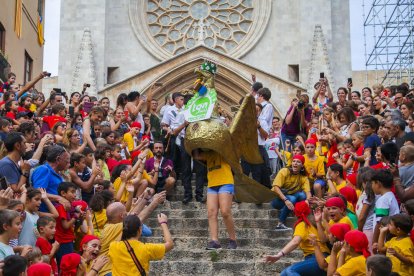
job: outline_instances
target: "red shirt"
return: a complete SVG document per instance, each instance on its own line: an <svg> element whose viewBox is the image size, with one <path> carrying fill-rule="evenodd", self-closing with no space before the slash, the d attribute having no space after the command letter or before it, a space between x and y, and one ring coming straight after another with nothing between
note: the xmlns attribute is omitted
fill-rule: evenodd
<svg viewBox="0 0 414 276"><path fill-rule="evenodd" d="M16 119L16 114L14 112L10 111L6 113L6 117L14 120Z"/></svg>
<svg viewBox="0 0 414 276"><path fill-rule="evenodd" d="M106 162L108 167L109 172L112 173L112 170L117 166L121 164L120 161L116 161L118 160L112 158L108 158Z"/></svg>
<svg viewBox="0 0 414 276"><path fill-rule="evenodd" d="M53 116L44 116L43 118L43 122L46 122L51 130L56 123L59 122L67 122L67 120L63 117L55 115L51 115Z"/></svg>
<svg viewBox="0 0 414 276"><path fill-rule="evenodd" d="M360 157L361 156L362 156L364 152L364 148L362 144L357 150L356 152L356 156ZM360 164L358 161L354 161L353 166L353 172L357 172L359 168Z"/></svg>
<svg viewBox="0 0 414 276"><path fill-rule="evenodd" d="M18 108L18 112L29 112L31 111L23 107L19 106Z"/></svg>
<svg viewBox="0 0 414 276"><path fill-rule="evenodd" d="M56 220L56 227L55 240L59 242L60 244L65 243L73 242L75 238L74 231L73 227L72 227L68 229L64 229L62 223L63 220L70 220L70 217L68 213L65 209L63 205L59 204L58 204L54 207L58 210L59 216Z"/></svg>
<svg viewBox="0 0 414 276"><path fill-rule="evenodd" d="M52 244L44 238L42 237L38 237L35 246L38 247L41 251L42 255L49 255L51 252L52 248ZM57 265L54 257L50 260L50 264L52 268L54 275L58 275L58 272Z"/></svg>
<svg viewBox="0 0 414 276"><path fill-rule="evenodd" d="M332 165L333 164L337 163L333 157L333 154L337 152L338 152L337 145L337 143L335 142L333 142L329 149L329 151L327 153L327 162L326 166L328 167Z"/></svg>

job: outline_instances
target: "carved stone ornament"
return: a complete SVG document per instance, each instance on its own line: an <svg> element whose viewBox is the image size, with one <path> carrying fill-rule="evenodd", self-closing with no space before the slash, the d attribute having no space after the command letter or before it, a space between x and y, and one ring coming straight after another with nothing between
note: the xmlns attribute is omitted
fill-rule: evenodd
<svg viewBox="0 0 414 276"><path fill-rule="evenodd" d="M129 15L132 26L137 37L143 46L155 57L160 60L166 60L198 45L204 45L236 58L240 58L248 52L260 39L267 26L271 13L271 0L130 0L129 9Z"/></svg>

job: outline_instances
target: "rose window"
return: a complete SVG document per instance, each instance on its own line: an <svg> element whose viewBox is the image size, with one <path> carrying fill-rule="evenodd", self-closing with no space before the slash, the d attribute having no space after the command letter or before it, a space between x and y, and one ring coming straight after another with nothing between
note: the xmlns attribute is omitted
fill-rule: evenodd
<svg viewBox="0 0 414 276"><path fill-rule="evenodd" d="M130 18L136 34L140 41L152 54L160 59L165 59L181 53L199 45L203 45L229 55L239 57L246 53L258 40L264 31L270 16L271 8L271 0L149 0L145 1L135 0L130 0Z"/></svg>

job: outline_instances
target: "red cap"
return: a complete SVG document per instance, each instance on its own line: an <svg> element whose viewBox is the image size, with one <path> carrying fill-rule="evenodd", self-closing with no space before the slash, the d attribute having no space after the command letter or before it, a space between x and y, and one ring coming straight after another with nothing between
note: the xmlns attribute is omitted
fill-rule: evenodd
<svg viewBox="0 0 414 276"><path fill-rule="evenodd" d="M348 202L353 205L355 211L355 206L358 200L358 197L355 189L349 186L347 186L339 190L340 194L341 194L346 198L347 202Z"/></svg>
<svg viewBox="0 0 414 276"><path fill-rule="evenodd" d="M357 184L357 174L355 173L353 173L349 175L345 178L353 185L356 186Z"/></svg>
<svg viewBox="0 0 414 276"><path fill-rule="evenodd" d="M329 232L339 241L343 241L346 233L350 231L351 229L350 225L349 224L341 223L335 223L329 228Z"/></svg>
<svg viewBox="0 0 414 276"><path fill-rule="evenodd" d="M316 145L316 140L315 140L311 138L305 141L305 145L310 144L314 145L315 147Z"/></svg>
<svg viewBox="0 0 414 276"><path fill-rule="evenodd" d="M147 139L149 142L151 140L150 136L146 135L143 135L141 140L143 140Z"/></svg>
<svg viewBox="0 0 414 276"><path fill-rule="evenodd" d="M133 128L137 128L141 129L141 127L142 127L140 122L135 121L131 123L130 127Z"/></svg>
<svg viewBox="0 0 414 276"><path fill-rule="evenodd" d="M298 154L294 156L293 156L292 160L298 159L297 160L301 161L302 165L303 164L305 163L305 159L303 155Z"/></svg>
<svg viewBox="0 0 414 276"><path fill-rule="evenodd" d="M83 245L88 243L89 242L93 240L99 240L99 238L93 235L85 235L82 239L79 246L79 250L82 254L83 250Z"/></svg>
<svg viewBox="0 0 414 276"><path fill-rule="evenodd" d="M351 230L345 234L344 240L353 248L355 252L362 253L364 256L366 258L370 256L370 253L368 247L369 243L366 235L362 232L358 230Z"/></svg>
<svg viewBox="0 0 414 276"><path fill-rule="evenodd" d="M36 263L32 265L27 269L27 275L30 276L50 276L52 271L52 266L46 263Z"/></svg>
<svg viewBox="0 0 414 276"><path fill-rule="evenodd" d="M297 202L294 207L294 213L295 215L298 219L294 226L294 227L299 223L302 221L306 222L304 223L310 226L311 225L307 217L311 212L311 210L309 206L306 201L299 201L301 202Z"/></svg>
<svg viewBox="0 0 414 276"><path fill-rule="evenodd" d="M332 197L327 200L325 204L326 207L337 207L343 209L345 209L345 204L343 200L341 198L337 197Z"/></svg>
<svg viewBox="0 0 414 276"><path fill-rule="evenodd" d="M72 207L76 208L77 206L81 206L81 210L84 211L86 211L87 207L88 209L88 205L85 201L81 200L76 200L78 201L73 201L72 203Z"/></svg>
<svg viewBox="0 0 414 276"><path fill-rule="evenodd" d="M74 253L70 253L63 256L61 260L60 267L61 271L60 275L63 276L76 276L78 267L81 262L81 256L78 254Z"/></svg>

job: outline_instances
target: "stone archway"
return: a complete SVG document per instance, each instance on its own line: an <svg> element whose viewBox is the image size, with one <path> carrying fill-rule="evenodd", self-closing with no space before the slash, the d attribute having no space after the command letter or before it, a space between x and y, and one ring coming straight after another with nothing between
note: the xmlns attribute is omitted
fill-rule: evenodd
<svg viewBox="0 0 414 276"><path fill-rule="evenodd" d="M275 113L280 116L285 113L290 105L290 99L296 96L297 91L305 92L304 88L298 85L262 71L221 53L203 46L199 46L180 55L174 57L136 75L108 86L99 92L99 95L109 97L114 104L117 97L120 93L136 90L145 95L154 82L162 82L163 86L154 90L154 99L158 100L160 104L163 104L164 98L167 94L179 91L183 89L192 87L196 77L194 73L194 69L201 65L202 62L207 59L216 63L218 67L218 71L215 82L219 102L225 110L230 111L230 107L239 103L240 99L250 92L251 86L251 82L250 78L251 74L255 74L260 81L273 92L271 101L275 108Z"/></svg>

